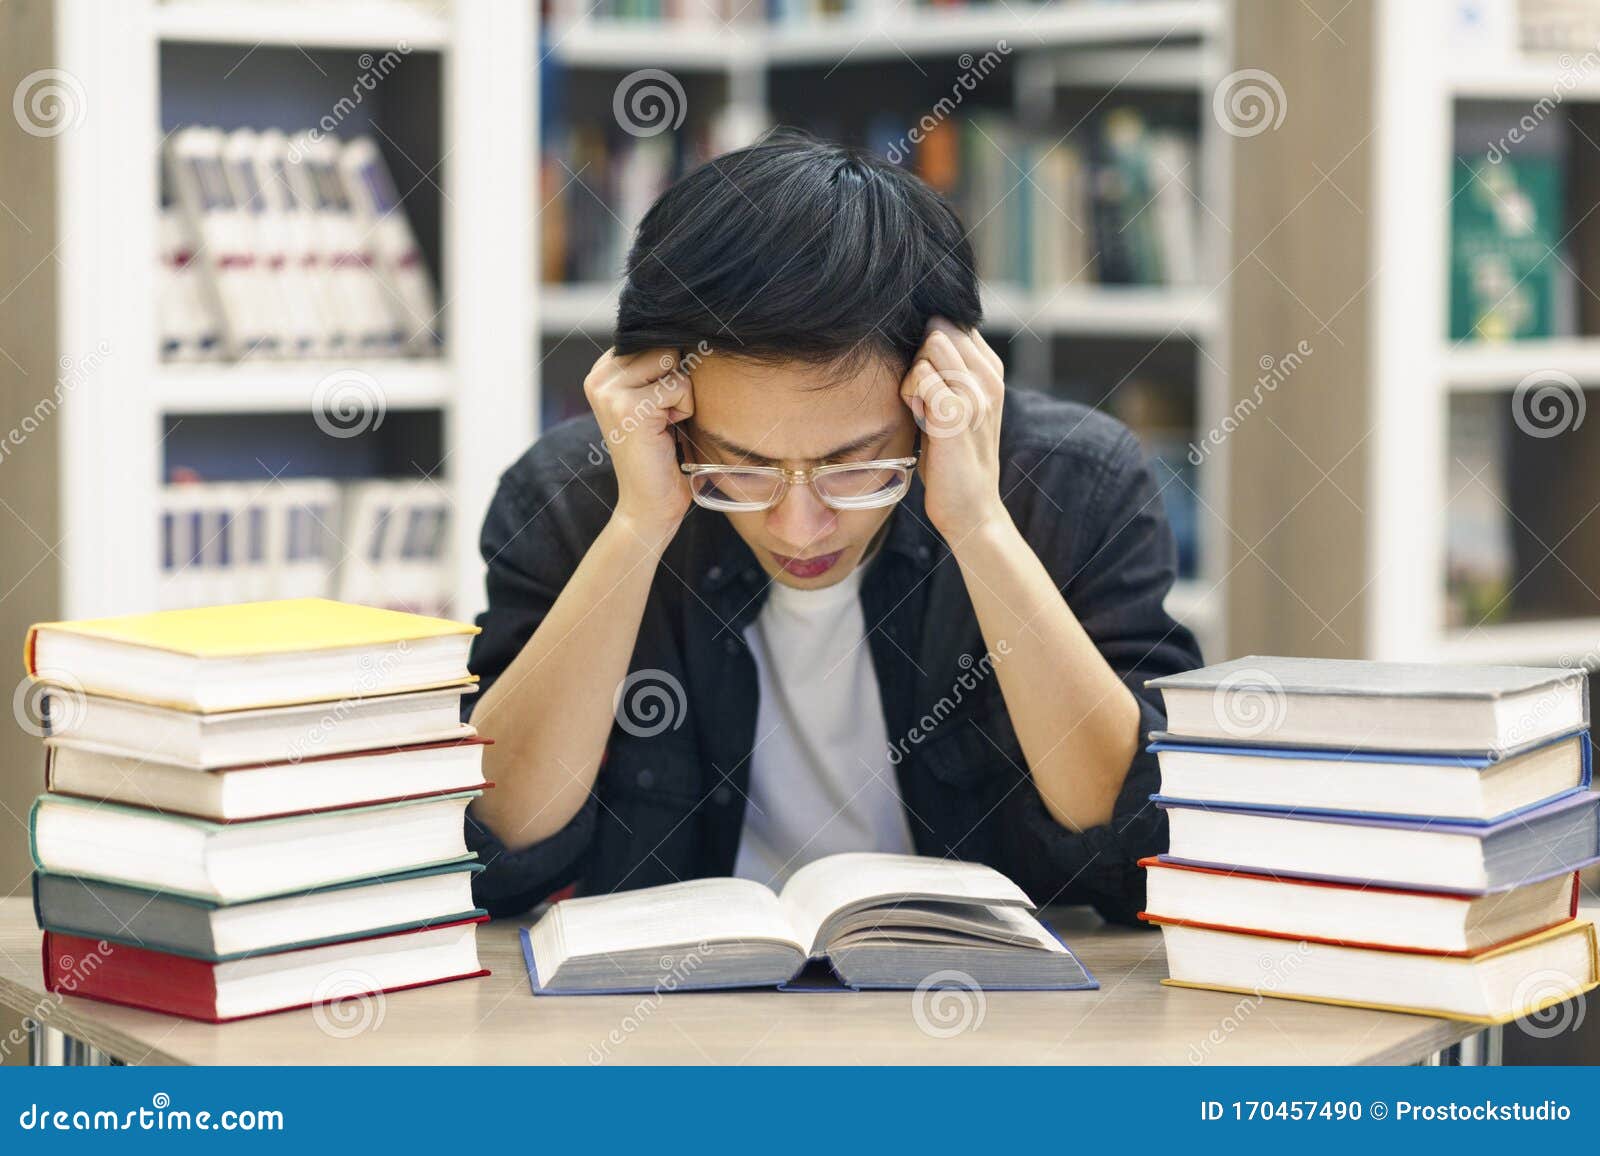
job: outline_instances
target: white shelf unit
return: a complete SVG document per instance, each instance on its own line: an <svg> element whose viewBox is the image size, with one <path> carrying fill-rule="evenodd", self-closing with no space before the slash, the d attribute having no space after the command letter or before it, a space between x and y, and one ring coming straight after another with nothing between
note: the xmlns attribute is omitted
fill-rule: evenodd
<svg viewBox="0 0 1600 1156"><path fill-rule="evenodd" d="M60 615L78 617L151 609L158 604L158 508L164 419L193 414L312 413L316 384L330 374L359 372L378 385L386 409L438 409L444 462L437 481L448 489L455 512L452 542L457 616L470 617L483 602L483 580L475 540L499 472L523 451L534 435L531 352L521 330L531 307L527 268L503 255L531 250L533 161L525 144L535 132L534 31L531 5L367 0L344 4L264 0L197 2L56 0L52 64L81 83L87 116L56 139L58 249L57 353L63 364L103 345L111 352L88 368L62 406L58 426L62 523ZM447 348L436 360L168 365L159 361L153 305L161 123L159 54L163 43L229 46L243 58L265 49L435 52L440 58L440 163L432 178L442 187L440 295Z"/></svg>
<svg viewBox="0 0 1600 1156"><path fill-rule="evenodd" d="M649 68L725 75L733 120L743 125L768 125L767 81L776 70L840 62L839 67L990 51L1002 39L1017 62L1016 103L1019 112L1047 106L1057 88L1193 93L1200 102L1197 194L1202 200L1202 286L1173 288L1075 285L1039 292L1008 285L985 286L985 310L991 329L1025 336L1030 348L1013 362L1034 380L1049 380L1049 342L1057 336L1193 341L1197 353L1196 427L1214 428L1229 409L1223 276L1229 267L1224 222L1229 217L1229 139L1209 114L1209 95L1228 69L1230 0L1150 0L1138 3L1067 2L1022 8L998 4L968 11L917 8L890 0L867 0L858 11L806 25L771 25L753 20L727 27L698 23L660 25L590 18L551 27L543 50L567 68L626 70ZM1196 632L1209 656L1225 648L1223 582L1228 562L1222 515L1227 508L1226 447L1209 455L1199 472L1200 536L1198 575L1175 586L1167 604L1172 613ZM542 351L578 335L603 342L615 318L615 289L604 285L539 285L533 307L533 339Z"/></svg>
<svg viewBox="0 0 1600 1156"><path fill-rule="evenodd" d="M1445 534L1449 495L1446 476L1450 398L1471 393L1511 393L1528 374L1560 370L1587 386L1600 386L1600 338L1563 338L1496 343L1448 340L1451 176L1454 119L1459 101L1489 101L1567 104L1600 101L1600 80L1579 74L1557 56L1520 58L1509 45L1504 59L1452 58L1452 52L1418 52L1417 45L1449 44L1451 6L1386 0L1377 6L1375 204L1382 206L1374 237L1372 452L1368 502L1366 649L1369 657L1394 660L1575 665L1600 655L1600 617L1523 621L1455 629L1445 626ZM1600 588L1600 575L1584 578Z"/></svg>

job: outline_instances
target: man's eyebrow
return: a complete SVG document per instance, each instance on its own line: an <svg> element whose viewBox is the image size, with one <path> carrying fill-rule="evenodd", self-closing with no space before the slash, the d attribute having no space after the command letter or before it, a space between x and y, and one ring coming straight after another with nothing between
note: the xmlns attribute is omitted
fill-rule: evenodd
<svg viewBox="0 0 1600 1156"><path fill-rule="evenodd" d="M703 428L696 431L699 440L710 443L725 453L744 461L768 465L777 465L777 460L745 448L714 432ZM877 431L867 434L835 447L814 460L824 462L838 459L882 443L894 432L895 426L888 425Z"/></svg>

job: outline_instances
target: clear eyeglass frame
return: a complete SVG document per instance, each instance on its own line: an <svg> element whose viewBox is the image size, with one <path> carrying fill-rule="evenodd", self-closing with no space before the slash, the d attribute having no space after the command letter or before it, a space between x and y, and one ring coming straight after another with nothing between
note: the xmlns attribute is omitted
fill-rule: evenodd
<svg viewBox="0 0 1600 1156"><path fill-rule="evenodd" d="M878 509L899 503L909 490L920 455L920 442L912 456L859 462L831 463L795 471L775 466L732 466L719 464L680 462L680 470L689 477L691 496L697 505L725 512L761 512L779 505L791 485L809 485L820 502L836 511ZM715 496L714 488L718 480L724 481L723 489L731 489L736 481L753 488L771 485L771 496L761 500L738 500ZM851 496L847 482L853 474L863 478L885 474L893 478L892 484Z"/></svg>

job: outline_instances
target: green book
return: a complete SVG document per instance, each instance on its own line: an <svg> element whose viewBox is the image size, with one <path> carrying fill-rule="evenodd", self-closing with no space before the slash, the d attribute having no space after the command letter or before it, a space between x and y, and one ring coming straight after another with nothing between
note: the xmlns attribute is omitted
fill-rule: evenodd
<svg viewBox="0 0 1600 1156"><path fill-rule="evenodd" d="M1558 155L1523 153L1505 155L1496 163L1483 153L1457 156L1454 168L1451 212L1450 339L1502 341L1555 336L1557 332L1558 297L1566 270L1555 251L1563 232L1563 169Z"/></svg>
<svg viewBox="0 0 1600 1156"><path fill-rule="evenodd" d="M475 919L487 914L472 902L471 881L484 867L474 862L458 862L302 891L291 895L230 905L97 880L35 872L32 889L36 918L41 929L215 962L336 943Z"/></svg>

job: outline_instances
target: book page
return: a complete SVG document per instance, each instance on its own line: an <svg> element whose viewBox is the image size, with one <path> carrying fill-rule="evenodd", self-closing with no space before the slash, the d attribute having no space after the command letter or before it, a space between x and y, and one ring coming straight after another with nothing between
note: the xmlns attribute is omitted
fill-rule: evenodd
<svg viewBox="0 0 1600 1156"><path fill-rule="evenodd" d="M684 944L736 940L771 939L793 944L804 953L806 945L798 941L776 897L767 887L750 880L722 878L695 880L632 891L566 900L558 904L565 958L616 953Z"/></svg>
<svg viewBox="0 0 1600 1156"><path fill-rule="evenodd" d="M812 954L819 952L818 931L831 915L843 908L879 901L912 898L1033 907L1027 895L1003 874L985 865L921 856L866 852L854 852L829 856L809 864L794 873L780 895L781 902L796 935Z"/></svg>

